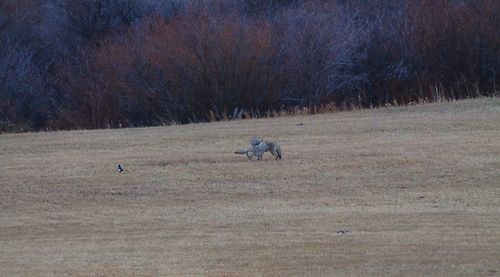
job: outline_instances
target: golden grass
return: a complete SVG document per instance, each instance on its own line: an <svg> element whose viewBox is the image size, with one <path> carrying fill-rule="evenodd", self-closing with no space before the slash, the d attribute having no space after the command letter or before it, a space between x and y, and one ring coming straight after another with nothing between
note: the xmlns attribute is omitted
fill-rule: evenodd
<svg viewBox="0 0 500 277"><path fill-rule="evenodd" d="M248 275L494 275L500 273L500 98L485 99L317 115L152 128L17 134L0 135L0 276L67 275L71 276ZM254 133L283 143L284 161L274 161L268 152L261 163L232 152L245 147ZM122 163L127 171L120 174L114 169L117 163Z"/></svg>

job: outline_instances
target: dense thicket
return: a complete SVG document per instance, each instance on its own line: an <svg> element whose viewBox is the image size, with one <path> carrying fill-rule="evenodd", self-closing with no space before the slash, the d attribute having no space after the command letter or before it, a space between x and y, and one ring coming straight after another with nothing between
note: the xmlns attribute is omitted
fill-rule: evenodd
<svg viewBox="0 0 500 277"><path fill-rule="evenodd" d="M155 125L173 122L193 122L265 114L269 112L305 107L312 111L323 105L350 106L375 106L396 102L402 104L420 100L430 101L442 98L464 98L497 93L499 82L497 76L500 65L500 0L403 0L399 1L377 0L370 1L230 0L0 0L0 130L18 130L96 128Z"/></svg>

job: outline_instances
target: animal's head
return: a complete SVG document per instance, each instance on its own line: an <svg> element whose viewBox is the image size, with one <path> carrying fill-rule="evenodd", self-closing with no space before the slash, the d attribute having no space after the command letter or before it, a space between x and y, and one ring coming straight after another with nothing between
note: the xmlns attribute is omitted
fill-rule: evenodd
<svg viewBox="0 0 500 277"><path fill-rule="evenodd" d="M250 143L252 146L256 146L262 143L263 140L258 136L253 136L251 140L250 139Z"/></svg>

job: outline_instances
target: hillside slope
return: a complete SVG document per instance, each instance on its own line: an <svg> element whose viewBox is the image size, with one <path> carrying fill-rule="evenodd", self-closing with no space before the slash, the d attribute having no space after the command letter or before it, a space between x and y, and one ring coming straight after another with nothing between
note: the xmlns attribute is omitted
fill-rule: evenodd
<svg viewBox="0 0 500 277"><path fill-rule="evenodd" d="M220 275L316 275L320 274L391 275L493 275L499 273L500 247L500 98L485 99L318 115L151 128L16 134L0 135L0 276L35 275L128 276L215 274ZM247 146L249 138L256 133L283 143L284 161L275 161L267 153L261 163L232 153ZM119 162L127 171L117 173L115 167Z"/></svg>

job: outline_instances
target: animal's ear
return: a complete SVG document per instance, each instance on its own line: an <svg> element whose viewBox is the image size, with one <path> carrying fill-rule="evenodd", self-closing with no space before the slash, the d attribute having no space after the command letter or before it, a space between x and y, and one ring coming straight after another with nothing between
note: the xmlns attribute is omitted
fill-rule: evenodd
<svg viewBox="0 0 500 277"><path fill-rule="evenodd" d="M260 144L261 141L259 137L257 136L253 136L250 142L251 145L256 146L259 144Z"/></svg>

